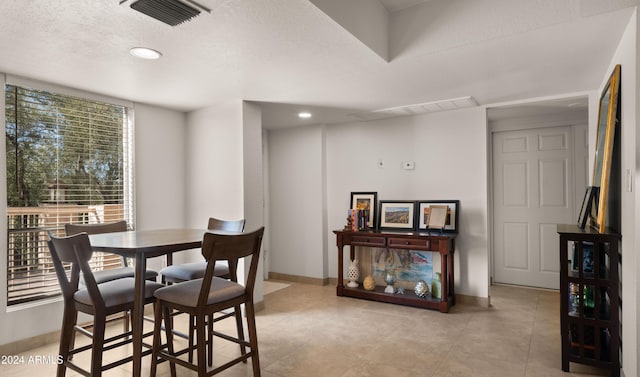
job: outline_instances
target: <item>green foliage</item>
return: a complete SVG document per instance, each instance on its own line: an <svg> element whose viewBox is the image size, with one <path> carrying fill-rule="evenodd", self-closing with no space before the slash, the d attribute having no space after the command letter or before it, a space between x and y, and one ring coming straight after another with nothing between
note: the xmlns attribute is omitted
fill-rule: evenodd
<svg viewBox="0 0 640 377"><path fill-rule="evenodd" d="M8 85L5 88L6 112L6 144L7 198L9 207L29 207L51 202L49 189L56 185L65 192L64 203L87 205L92 204L112 204L120 202L123 185L123 124L126 119L126 111L124 107L37 90Z"/></svg>

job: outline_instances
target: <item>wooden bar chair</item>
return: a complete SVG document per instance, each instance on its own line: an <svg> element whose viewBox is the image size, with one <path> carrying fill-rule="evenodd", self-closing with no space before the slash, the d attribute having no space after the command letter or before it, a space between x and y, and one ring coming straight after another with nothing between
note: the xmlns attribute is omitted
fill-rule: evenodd
<svg viewBox="0 0 640 377"><path fill-rule="evenodd" d="M164 268L160 271L163 283L175 283L198 279L203 277L206 269L206 261L198 262L172 265ZM232 232L243 232L245 224L245 219L235 220L223 220L211 217L209 218L207 230L218 230ZM231 278L230 273L230 269L227 263L219 263L216 267L214 274L218 277Z"/></svg>
<svg viewBox="0 0 640 377"><path fill-rule="evenodd" d="M173 284L203 278L207 265L207 261L171 265L164 268L160 271L163 283ZM233 232L243 232L245 225L245 219L235 220L226 220L210 217L208 221L208 229L213 230ZM220 261L215 265L214 276L228 279L237 283L236 266L229 266L229 261ZM218 316L211 315L208 321L215 322L228 318L235 315L238 323L242 322L241 313L236 314L235 311L230 311ZM189 346L193 347L195 332L195 318L190 315L189 322L189 333L186 337L189 342ZM212 337L210 332L209 341L209 365L212 366ZM189 352L189 361L193 362L193 353ZM184 335L178 332L173 332L180 337Z"/></svg>
<svg viewBox="0 0 640 377"><path fill-rule="evenodd" d="M127 224L125 220L115 222L86 224L65 224L65 232L67 236L78 234L83 232L89 235L96 234L119 232L128 231ZM122 278L134 277L135 273L134 267L128 265L127 259L121 256L122 267L111 268L92 272L96 283L98 284ZM155 281L159 273L151 269L147 269L145 279ZM127 331L130 325L130 313L125 313L125 331ZM85 284L82 278L80 281L81 286Z"/></svg>
<svg viewBox="0 0 640 377"><path fill-rule="evenodd" d="M54 237L50 231L48 245L58 280L60 284L64 301L64 310L59 349L59 354L62 360L57 369L57 377L65 376L67 367L85 376L101 376L102 372L131 361L133 356L122 358L106 365L102 363L103 352L131 343L131 331L125 331L118 335L105 339L106 322L109 315L132 310L135 296L135 278L121 278L97 284L88 262L92 258L93 251L87 234L83 233L66 237ZM84 369L72 360L74 354L91 350L91 361L88 369ZM76 324L79 311L93 316L92 333ZM145 303L155 302L154 291L164 286L155 282L147 282L145 286ZM93 340L90 345L74 348L76 330ZM68 275L63 263L71 263L71 271ZM80 287L80 274L84 276L85 287ZM151 353L149 349L143 355Z"/></svg>
<svg viewBox="0 0 640 377"><path fill-rule="evenodd" d="M85 224L65 224L65 231L67 236L73 235L84 232L90 235L97 234L119 232L128 231L126 221L120 221L107 223ZM134 277L134 267L129 266L126 258L122 256L122 267L112 268L99 271L94 271L94 278L98 284L108 281L126 277ZM147 268L146 275L146 280L155 280L158 275L158 272Z"/></svg>
<svg viewBox="0 0 640 377"><path fill-rule="evenodd" d="M214 375L240 362L246 362L247 358L252 358L253 376L260 377L260 371L254 302L253 297L264 227L249 233L234 233L209 231L203 236L202 253L207 261L207 267L203 278L164 287L155 292L156 299L153 349L151 369L151 376L155 377L159 360L170 361L171 376L176 377L176 364L198 372L199 377ZM236 313L241 313L241 304L245 304L249 341L245 340L243 333L238 328L238 336L234 337L213 330L213 334L223 339L237 343L241 346L241 355L209 371L206 364L207 328L207 318L214 313L233 308ZM172 309L196 317L196 345L197 363L186 361L180 356L191 351L190 347L180 350L174 350L172 326L173 320ZM217 261L228 260L230 266L237 266L238 259L250 257L248 278L244 286L236 282L213 276ZM167 341L167 345L161 345L161 331L163 318ZM213 328L213 322L208 325Z"/></svg>

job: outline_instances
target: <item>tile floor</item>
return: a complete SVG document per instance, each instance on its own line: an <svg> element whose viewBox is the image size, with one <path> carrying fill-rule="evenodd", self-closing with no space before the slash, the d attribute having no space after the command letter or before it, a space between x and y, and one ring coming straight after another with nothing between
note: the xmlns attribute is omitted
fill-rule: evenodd
<svg viewBox="0 0 640 377"><path fill-rule="evenodd" d="M265 296L266 309L258 313L257 320L262 377L368 377L391 376L395 377L494 376L534 377L607 376L606 371L571 363L571 373L561 372L559 328L559 298L557 292L498 286L492 287L492 308L486 308L458 303L448 314L426 310L350 298L335 297L335 286L318 286L293 283ZM57 344L52 344L22 353L26 360L23 364L12 366L0 365L0 375L5 377L20 376L55 376L55 366L38 363L29 364L28 359L39 355L48 356L57 354ZM239 353L237 345L215 340L216 364L220 363L225 357ZM237 365L218 375L231 377L252 376L250 363ZM130 376L130 365L125 365L104 373L105 376ZM169 376L168 363L159 365L158 376ZM195 376L196 374L178 366L178 376ZM232 319L220 322L219 328L233 329ZM149 357L143 362L143 376L149 376ZM68 371L67 376L76 376L76 372Z"/></svg>

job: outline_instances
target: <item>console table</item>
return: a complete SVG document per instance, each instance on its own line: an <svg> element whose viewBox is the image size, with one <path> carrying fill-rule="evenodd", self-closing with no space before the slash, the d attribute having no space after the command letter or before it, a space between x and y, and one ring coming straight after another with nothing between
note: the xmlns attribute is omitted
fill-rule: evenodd
<svg viewBox="0 0 640 377"><path fill-rule="evenodd" d="M338 254L338 273L337 296L344 296L431 309L436 309L444 313L448 312L450 307L455 305L454 270L455 233L394 232L368 231L346 231L336 230ZM406 249L424 251L438 252L441 257L441 299L429 297L423 298L416 296L413 290L406 290L403 295L386 293L383 286L376 286L374 291L368 291L361 287L351 288L344 284L344 273L343 269L344 259L344 246L349 246L350 261L355 259L355 246L394 249Z"/></svg>
<svg viewBox="0 0 640 377"><path fill-rule="evenodd" d="M562 371L569 372L570 362L580 363L608 369L612 377L620 377L620 320L619 316L621 304L620 297L620 256L619 247L621 235L606 228L604 234L590 228L580 229L574 224L557 224L560 242L560 320L562 351Z"/></svg>

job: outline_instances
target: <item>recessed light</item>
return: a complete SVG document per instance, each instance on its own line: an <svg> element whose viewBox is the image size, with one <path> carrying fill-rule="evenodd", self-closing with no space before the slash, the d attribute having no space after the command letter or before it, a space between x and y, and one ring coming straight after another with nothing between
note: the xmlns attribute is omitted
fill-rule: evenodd
<svg viewBox="0 0 640 377"><path fill-rule="evenodd" d="M301 118L309 118L313 115L311 113L307 112L301 112L297 115Z"/></svg>
<svg viewBox="0 0 640 377"><path fill-rule="evenodd" d="M152 60L159 59L162 55L161 53L155 50L149 48L141 47L133 47L135 48L131 48L130 52L133 56L144 59L148 59Z"/></svg>

